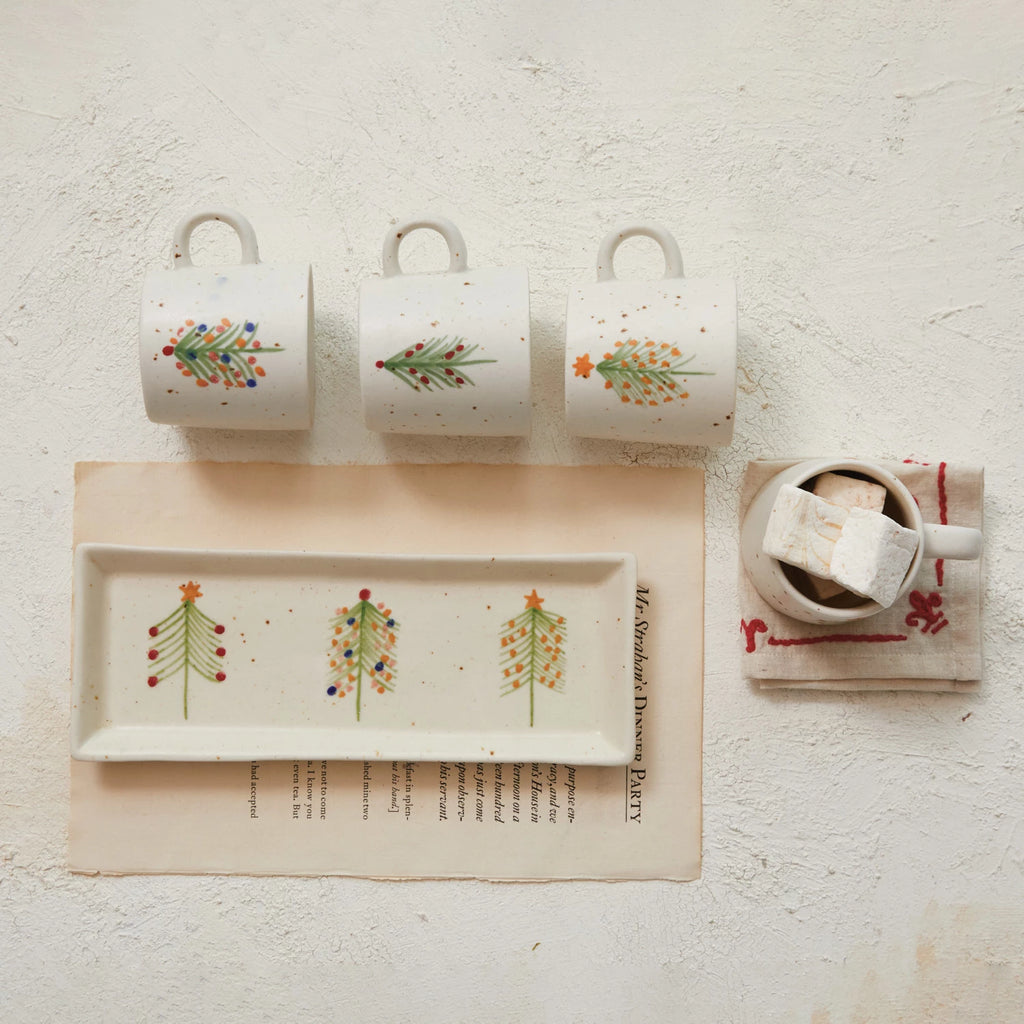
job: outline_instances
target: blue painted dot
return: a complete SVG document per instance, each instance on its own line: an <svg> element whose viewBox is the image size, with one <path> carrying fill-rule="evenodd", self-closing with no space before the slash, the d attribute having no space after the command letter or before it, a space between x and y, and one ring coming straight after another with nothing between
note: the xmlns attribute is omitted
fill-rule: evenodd
<svg viewBox="0 0 1024 1024"><path fill-rule="evenodd" d="M189 352L188 354L188 358L192 359L196 359L198 355L194 352Z"/></svg>
<svg viewBox="0 0 1024 1024"><path fill-rule="evenodd" d="M356 622L354 618L350 618L346 621L348 625L352 625Z"/></svg>
<svg viewBox="0 0 1024 1024"><path fill-rule="evenodd" d="M200 333L205 332L207 329L207 325L203 324L200 324L196 330Z"/></svg>
<svg viewBox="0 0 1024 1024"><path fill-rule="evenodd" d="M375 666L375 670L379 672L383 670L384 666L383 662L378 662Z"/></svg>
<svg viewBox="0 0 1024 1024"><path fill-rule="evenodd" d="M246 332L253 332L255 329L255 324L251 322L247 322L245 326Z"/></svg>
<svg viewBox="0 0 1024 1024"><path fill-rule="evenodd" d="M334 696L337 692L337 686L332 685L327 688L328 695Z"/></svg>
<svg viewBox="0 0 1024 1024"><path fill-rule="evenodd" d="M343 655L346 659L352 656L353 652L354 651L350 648L345 651Z"/></svg>
<svg viewBox="0 0 1024 1024"><path fill-rule="evenodd" d="M393 627L395 623L395 619L388 619L386 625L389 627Z"/></svg>
<svg viewBox="0 0 1024 1024"><path fill-rule="evenodd" d="M225 364L227 364L230 362L230 358L229 354L225 353L220 356L220 361Z"/></svg>
<svg viewBox="0 0 1024 1024"><path fill-rule="evenodd" d="M256 387L257 383L255 379L250 379L246 381L246 385L251 388Z"/></svg>

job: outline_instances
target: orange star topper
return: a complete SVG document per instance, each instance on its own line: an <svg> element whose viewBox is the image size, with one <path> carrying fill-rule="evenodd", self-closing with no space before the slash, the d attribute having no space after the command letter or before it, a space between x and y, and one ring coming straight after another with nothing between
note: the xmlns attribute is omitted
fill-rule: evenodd
<svg viewBox="0 0 1024 1024"><path fill-rule="evenodd" d="M525 608L527 609L535 608L539 610L544 600L545 599L539 597L535 588L534 588L530 595L524 595L526 602Z"/></svg>
<svg viewBox="0 0 1024 1024"><path fill-rule="evenodd" d="M199 583L190 580L186 584L178 585L184 596L180 599L183 603L189 601L193 602L198 598L202 596Z"/></svg>

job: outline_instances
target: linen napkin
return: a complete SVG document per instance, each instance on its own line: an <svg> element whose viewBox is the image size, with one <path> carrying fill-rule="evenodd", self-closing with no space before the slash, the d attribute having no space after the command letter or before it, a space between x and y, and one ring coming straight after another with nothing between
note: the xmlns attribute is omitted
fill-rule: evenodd
<svg viewBox="0 0 1024 1024"><path fill-rule="evenodd" d="M924 560L912 590L889 608L871 617L841 626L807 624L784 615L767 604L756 591L741 564L739 585L740 611L739 635L743 650L743 675L765 688L797 688L847 690L917 690L938 692L976 689L982 670L980 615L982 561ZM903 481L917 501L925 522L982 528L983 515L983 468L907 461L900 463L878 463ZM760 487L775 474L800 460L748 462L741 489L739 523Z"/></svg>

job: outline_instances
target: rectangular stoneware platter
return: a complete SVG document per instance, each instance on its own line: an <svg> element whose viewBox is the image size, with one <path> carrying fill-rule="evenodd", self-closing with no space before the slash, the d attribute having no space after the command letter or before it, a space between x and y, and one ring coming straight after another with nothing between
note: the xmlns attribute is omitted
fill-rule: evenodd
<svg viewBox="0 0 1024 1024"><path fill-rule="evenodd" d="M632 755L633 651L636 563L632 554L465 557L162 549L84 543L76 549L74 573L74 640L71 746L76 759L193 761L279 759L537 761L603 765L626 764Z"/></svg>

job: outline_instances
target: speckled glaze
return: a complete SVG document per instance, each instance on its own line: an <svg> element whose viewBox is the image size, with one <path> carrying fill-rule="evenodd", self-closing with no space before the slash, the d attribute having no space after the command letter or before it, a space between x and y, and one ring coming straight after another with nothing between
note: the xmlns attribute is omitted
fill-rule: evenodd
<svg viewBox="0 0 1024 1024"><path fill-rule="evenodd" d="M833 607L814 601L799 591L786 576L779 561L763 552L763 539L772 507L781 487L787 484L799 487L825 472L855 472L871 478L886 488L894 506L891 514L904 526L915 531L919 537L918 547L898 593L899 597L911 589L924 558L975 559L981 556L982 534L973 528L924 523L912 494L902 482L882 467L864 461L819 459L799 463L779 473L766 483L752 500L741 528L741 555L745 570L761 596L777 610L795 619L815 624L842 624L866 618L884 610L880 604L868 599L853 607Z"/></svg>
<svg viewBox="0 0 1024 1024"><path fill-rule="evenodd" d="M468 270L465 241L456 226L443 218L423 217L400 224L386 234L383 247L383 276L362 282L359 301L359 368L364 419L368 429L378 432L486 436L526 436L531 430L529 289L527 269L516 267ZM449 245L450 263L446 273L402 274L397 255L402 239L417 228L438 231Z"/></svg>
<svg viewBox="0 0 1024 1024"><path fill-rule="evenodd" d="M174 232L172 268L146 274L141 305L139 351L142 385L147 415L153 422L195 427L282 430L308 429L312 424L314 403L312 270L308 264L282 265L260 263L256 236L248 220L236 211L216 208L198 211L181 219ZM189 242L196 226L210 220L225 222L238 233L242 248L241 265L196 267L192 263Z"/></svg>
<svg viewBox="0 0 1024 1024"><path fill-rule="evenodd" d="M736 286L732 280L684 279L680 251L673 236L656 224L627 225L608 234L601 243L597 264L597 283L573 288L567 300L565 335L565 403L567 428L571 434L625 441L646 441L684 445L726 445L732 441L735 418L735 389L737 346ZM665 275L660 282L619 280L614 275L613 258L620 243L636 235L653 238L665 254Z"/></svg>

